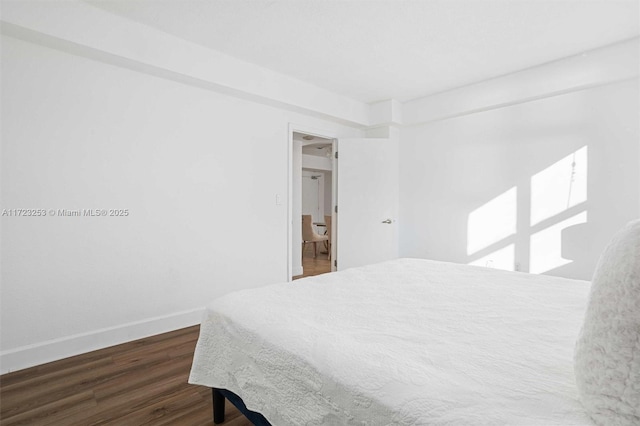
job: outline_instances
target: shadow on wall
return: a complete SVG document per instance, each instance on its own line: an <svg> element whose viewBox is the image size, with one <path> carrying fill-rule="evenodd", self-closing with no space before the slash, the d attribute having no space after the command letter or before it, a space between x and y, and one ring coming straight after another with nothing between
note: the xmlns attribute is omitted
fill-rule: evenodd
<svg viewBox="0 0 640 426"><path fill-rule="evenodd" d="M534 273L562 273L562 268L578 261L577 270L585 270L593 261L588 220L588 147L585 145L533 175L526 181L509 189L468 214L467 231L467 255L469 264L507 270L516 270Z"/></svg>
<svg viewBox="0 0 640 426"><path fill-rule="evenodd" d="M568 93L403 129L401 205L402 209L402 255L583 279L590 279L600 253L617 230L640 215L640 147L638 113L638 79Z"/></svg>

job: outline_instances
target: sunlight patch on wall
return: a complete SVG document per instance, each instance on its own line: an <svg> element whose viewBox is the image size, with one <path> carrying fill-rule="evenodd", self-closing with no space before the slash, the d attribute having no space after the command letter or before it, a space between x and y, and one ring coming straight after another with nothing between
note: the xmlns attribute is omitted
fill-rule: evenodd
<svg viewBox="0 0 640 426"><path fill-rule="evenodd" d="M562 230L570 226L587 222L587 212L585 211L570 218L546 228L532 235L530 243L530 267L529 272L534 273L543 273L572 262L572 261L562 257Z"/></svg>
<svg viewBox="0 0 640 426"><path fill-rule="evenodd" d="M514 271L515 257L515 244L511 244L488 255L469 263L471 265L480 266L511 271Z"/></svg>
<svg viewBox="0 0 640 426"><path fill-rule="evenodd" d="M501 240L516 233L517 205L517 190L515 186L501 194L469 214L468 223L467 254L472 254Z"/></svg>
<svg viewBox="0 0 640 426"><path fill-rule="evenodd" d="M587 200L587 172L588 164L587 147L585 146L555 163L533 176L531 180L531 222L532 226Z"/></svg>

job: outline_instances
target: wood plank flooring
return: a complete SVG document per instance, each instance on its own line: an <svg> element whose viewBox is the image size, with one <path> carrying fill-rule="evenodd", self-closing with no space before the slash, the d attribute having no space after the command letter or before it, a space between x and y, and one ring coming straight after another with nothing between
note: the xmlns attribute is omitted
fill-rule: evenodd
<svg viewBox="0 0 640 426"><path fill-rule="evenodd" d="M54 425L72 426L107 425L130 426L149 425L179 425L198 426L213 425L211 394L210 388L189 385L187 381L200 326L194 326L100 350L0 376L0 426L29 425L37 426ZM330 272L330 263L325 253L313 259L313 250L308 249L303 257L304 275L296 278ZM225 426L252 426L250 422L227 400Z"/></svg>
<svg viewBox="0 0 640 426"><path fill-rule="evenodd" d="M0 376L0 426L27 425L212 425L211 393L208 388L189 385L187 381L199 328L196 326L131 342ZM229 406L226 424L230 426L252 426L234 407Z"/></svg>
<svg viewBox="0 0 640 426"><path fill-rule="evenodd" d="M306 249L303 253L302 261L303 267L303 275L294 277L293 280L305 277L317 275L330 272L331 270L331 262L328 258L328 253L322 253L326 249L318 249L318 254L316 258L313 257L313 245L308 243Z"/></svg>

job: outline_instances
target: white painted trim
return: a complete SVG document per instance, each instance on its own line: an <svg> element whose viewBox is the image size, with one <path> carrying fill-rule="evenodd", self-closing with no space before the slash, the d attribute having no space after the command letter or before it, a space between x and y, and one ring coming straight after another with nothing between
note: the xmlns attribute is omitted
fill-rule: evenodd
<svg viewBox="0 0 640 426"><path fill-rule="evenodd" d="M295 272L299 272L297 266L294 271L292 256L293 258L292 245L293 225L292 221L293 211L293 157L293 126L290 122L288 126L287 151L287 262L286 281L291 281Z"/></svg>
<svg viewBox="0 0 640 426"><path fill-rule="evenodd" d="M464 116L513 106L563 95L575 92L592 89L606 85L622 83L628 81L634 80L638 78L637 76L617 80L613 80L602 83L597 83L573 87L568 89L550 93L546 93L541 95L518 99L510 102L490 105L475 109L470 109L445 115L436 116L424 121L405 124L401 127L409 127L422 125ZM370 132L366 134L369 136Z"/></svg>
<svg viewBox="0 0 640 426"><path fill-rule="evenodd" d="M299 125L293 124L295 123L290 123L291 136L293 139L293 132L302 133L309 135L314 136L325 139L332 139L337 138L337 133L335 132L322 129L315 128L310 126Z"/></svg>
<svg viewBox="0 0 640 426"><path fill-rule="evenodd" d="M510 106L620 82L638 77L638 52L640 48L640 38L636 37L631 39L569 57L539 65L523 70L407 102L402 105L403 126L413 126Z"/></svg>
<svg viewBox="0 0 640 426"><path fill-rule="evenodd" d="M338 139L334 138L332 141L332 189L331 212L332 219L331 244L331 263L330 261L331 272L337 272L336 262L337 264L337 238L338 216L335 210L337 204L338 184L337 186L338 178L338 160L335 155L338 151Z"/></svg>
<svg viewBox="0 0 640 426"><path fill-rule="evenodd" d="M155 335L195 325L200 324L204 311L204 307L192 310L184 311L168 315L144 320L51 340L40 343L24 346L6 351L0 353L0 374L6 373L31 367L112 346Z"/></svg>

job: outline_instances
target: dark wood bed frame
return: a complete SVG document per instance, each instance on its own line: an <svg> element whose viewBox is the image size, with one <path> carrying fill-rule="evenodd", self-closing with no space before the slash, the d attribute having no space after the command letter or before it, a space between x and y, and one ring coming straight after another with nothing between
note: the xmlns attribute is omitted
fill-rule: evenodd
<svg viewBox="0 0 640 426"><path fill-rule="evenodd" d="M240 397L234 393L224 389L212 388L213 410L213 418L214 424L220 424L224 422L225 418L225 399L227 399L248 419L256 426L271 426L267 419L260 413L248 410L246 406Z"/></svg>

